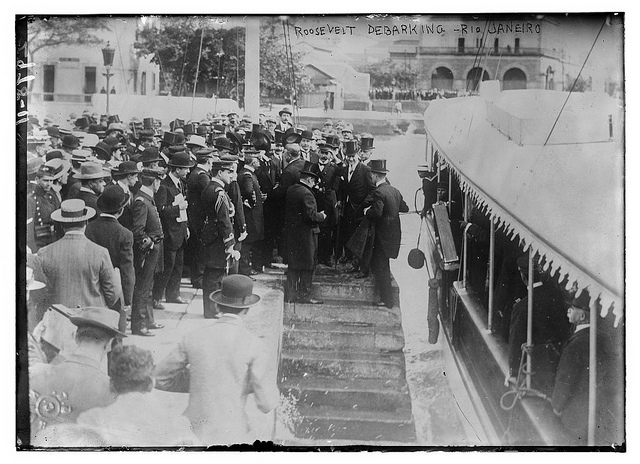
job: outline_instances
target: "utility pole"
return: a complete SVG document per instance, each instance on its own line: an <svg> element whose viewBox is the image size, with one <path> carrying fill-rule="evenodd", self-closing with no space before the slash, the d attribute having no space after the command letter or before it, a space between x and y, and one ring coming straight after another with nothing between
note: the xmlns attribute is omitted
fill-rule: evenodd
<svg viewBox="0 0 640 464"><path fill-rule="evenodd" d="M254 121L258 120L260 104L260 19L256 16L250 16L246 18L245 51L245 96L244 101L245 113L249 114Z"/></svg>

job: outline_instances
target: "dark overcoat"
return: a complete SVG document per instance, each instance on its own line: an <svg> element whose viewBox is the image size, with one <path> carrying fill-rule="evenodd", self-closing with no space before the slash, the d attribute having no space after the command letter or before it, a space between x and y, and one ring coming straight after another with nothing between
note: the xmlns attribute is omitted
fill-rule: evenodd
<svg viewBox="0 0 640 464"><path fill-rule="evenodd" d="M199 238L203 227L206 215L204 209L201 198L204 190L210 181L210 177L202 168L195 167L187 179L187 199L189 204L187 210L189 227L192 234Z"/></svg>
<svg viewBox="0 0 640 464"><path fill-rule="evenodd" d="M231 202L222 185L217 180L213 179L202 193L202 202L207 217L206 218L202 236L202 242L204 247L203 260L205 266L213 268L222 269L226 268L226 249L235 245L235 239L232 221L230 215L230 211L232 207Z"/></svg>
<svg viewBox="0 0 640 464"><path fill-rule="evenodd" d="M97 200L98 196L92 191L90 192L82 188L74 194L69 196L69 199L79 199L84 200L85 206L93 208L96 212L96 214L90 221L95 219L100 213L100 212L97 206Z"/></svg>
<svg viewBox="0 0 640 464"><path fill-rule="evenodd" d="M397 258L399 251L401 239L401 227L399 215L400 212L408 212L409 208L403 199L401 193L394 187L387 183L381 183L372 193L372 201L370 209L367 210L366 217L373 221L375 229L374 253L382 252L386 258Z"/></svg>
<svg viewBox="0 0 640 464"><path fill-rule="evenodd" d="M318 224L322 221L322 217L318 211L314 195L309 187L301 183L297 183L287 189L285 215L285 236L287 241L288 261L289 268L313 270L316 263L319 228Z"/></svg>
<svg viewBox="0 0 640 464"><path fill-rule="evenodd" d="M337 197L337 192L340 186L341 172L337 165L333 163L328 163L321 172L321 176L318 188L317 201L318 211L324 211L327 215L326 221L322 223L322 227L331 227L336 225L337 221L336 209Z"/></svg>
<svg viewBox="0 0 640 464"><path fill-rule="evenodd" d="M155 201L161 220L164 233L164 247L171 249L177 250L183 245L187 238L187 221L181 222L176 221L180 215L180 209L178 205L173 205L177 195L186 193L186 189L180 179L181 189L176 186L168 174L161 182L160 187L155 195Z"/></svg>
<svg viewBox="0 0 640 464"><path fill-rule="evenodd" d="M246 231L248 235L244 242L250 243L264 239L264 227L262 194L258 180L254 172L249 169L245 166L238 175L238 183L241 193L246 226Z"/></svg>

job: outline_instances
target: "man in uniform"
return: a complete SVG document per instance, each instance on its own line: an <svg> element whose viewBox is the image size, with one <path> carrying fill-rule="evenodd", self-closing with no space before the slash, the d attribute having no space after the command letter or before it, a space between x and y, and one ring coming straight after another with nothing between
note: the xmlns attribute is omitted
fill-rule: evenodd
<svg viewBox="0 0 640 464"><path fill-rule="evenodd" d="M154 197L161 220L164 237L163 246L163 271L155 279L153 289L153 301L154 309L164 309L160 301L166 290L166 299L167 303L187 304L180 296L180 285L182 276L184 257L184 247L188 238L186 187L185 181L189 171L194 165L186 152L180 152L173 155L168 164L170 172L161 182L160 186Z"/></svg>
<svg viewBox="0 0 640 464"><path fill-rule="evenodd" d="M202 194L202 202L206 215L202 236L202 241L204 249L203 257L205 266L202 283L204 318L215 318L215 309L209 297L213 292L219 289L225 273L229 270L230 260L239 259L240 253L234 250L235 238L233 231L232 215L234 207L224 189L231 183L234 166L234 162L221 160L213 162L211 173L212 175L211 181Z"/></svg>
<svg viewBox="0 0 640 464"><path fill-rule="evenodd" d="M164 176L163 168L158 168L151 169L143 169L140 175L141 186L134 199L132 210L133 220L132 230L134 238L134 263L136 274L136 281L133 298L131 317L131 328L133 335L152 336L151 329L163 328L161 324L156 324L154 320L152 303L150 298L154 280L154 274L159 261L162 257L162 248L163 232L160 218L155 203L154 196L160 186L161 180Z"/></svg>
<svg viewBox="0 0 640 464"><path fill-rule="evenodd" d="M311 299L311 287L314 270L316 265L319 227L317 226L326 219L326 215L323 211L318 212L315 198L312 190L320 178L319 166L309 162L305 162L301 171L299 182L289 187L286 194L285 221L285 235L287 243L288 259L287 282L287 297L289 301L310 304L321 304L322 300Z"/></svg>
<svg viewBox="0 0 640 464"><path fill-rule="evenodd" d="M261 247L264 234L263 201L262 194L258 180L256 176L256 171L260 166L260 159L252 154L247 153L245 157L245 165L238 175L238 184L240 188L246 226L247 236L243 242L239 267L239 273L249 276L255 275L262 270L262 249Z"/></svg>
<svg viewBox="0 0 640 464"><path fill-rule="evenodd" d="M63 235L61 228L51 218L51 214L60 207L60 202L52 187L57 175L52 167L45 165L41 165L36 174L36 185L33 190L29 195L27 201L27 218L32 219L32 223L27 226L27 244L34 253L41 247L51 244Z"/></svg>
<svg viewBox="0 0 640 464"><path fill-rule="evenodd" d="M386 181L386 174L390 171L386 170L386 159L371 160L370 173L375 186L372 195L371 205L364 209L365 216L374 222L375 234L370 268L373 273L375 281L380 293L381 301L376 304L390 308L394 306L389 259L396 259L398 255L401 241L401 226L399 212L409 212L408 206L404 201L400 192Z"/></svg>

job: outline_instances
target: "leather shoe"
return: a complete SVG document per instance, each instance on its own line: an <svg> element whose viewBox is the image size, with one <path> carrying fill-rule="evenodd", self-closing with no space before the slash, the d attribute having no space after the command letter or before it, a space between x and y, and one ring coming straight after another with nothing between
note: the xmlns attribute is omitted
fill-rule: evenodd
<svg viewBox="0 0 640 464"><path fill-rule="evenodd" d="M159 300L153 300L153 309L158 310L164 310L165 308Z"/></svg>
<svg viewBox="0 0 640 464"><path fill-rule="evenodd" d="M176 304L187 304L188 302L184 300L179 296L177 296L177 297L165 300L167 301L165 302Z"/></svg>
<svg viewBox="0 0 640 464"><path fill-rule="evenodd" d="M148 325L148 329L151 330L161 329L165 327L163 324L153 323Z"/></svg>
<svg viewBox="0 0 640 464"><path fill-rule="evenodd" d="M315 299L309 298L307 299L298 299L297 302L303 304L323 304L323 302L324 301Z"/></svg>
<svg viewBox="0 0 640 464"><path fill-rule="evenodd" d="M142 328L138 330L132 330L132 335L134 335L146 337L152 337L156 335L152 333L151 333L148 328Z"/></svg>

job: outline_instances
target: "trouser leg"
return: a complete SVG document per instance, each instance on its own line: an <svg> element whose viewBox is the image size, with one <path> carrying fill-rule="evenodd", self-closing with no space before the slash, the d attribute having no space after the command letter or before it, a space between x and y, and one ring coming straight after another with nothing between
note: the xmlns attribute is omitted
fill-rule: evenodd
<svg viewBox="0 0 640 464"><path fill-rule="evenodd" d="M298 296L299 299L306 300L310 299L311 293L311 288L314 270L305 270L299 270Z"/></svg>
<svg viewBox="0 0 640 464"><path fill-rule="evenodd" d="M168 299L173 299L177 298L180 294L180 289L183 270L184 256L184 247L180 247L175 253L174 264L173 269L170 274L167 283L165 292Z"/></svg>
<svg viewBox="0 0 640 464"><path fill-rule="evenodd" d="M225 269L215 268L206 266L204 270L202 283L203 297L203 305L204 317L208 319L215 317L217 310L214 303L210 299L210 295L215 291L220 289L221 287L222 280L225 274Z"/></svg>
<svg viewBox="0 0 640 464"><path fill-rule="evenodd" d="M143 263L141 256L136 256L135 262L136 264L136 281L134 291L131 314L131 327L132 331L139 330L148 323L153 323L153 312L149 298L154 281L154 274L159 255L159 248L153 248L145 258Z"/></svg>
<svg viewBox="0 0 640 464"><path fill-rule="evenodd" d="M380 293L381 301L388 307L393 307L393 298L389 260L381 250L376 250L374 247L371 265L371 271L373 271L375 280Z"/></svg>
<svg viewBox="0 0 640 464"><path fill-rule="evenodd" d="M245 275L250 275L251 269L251 255L254 244L252 243L243 243L242 246L240 260L238 266L238 273Z"/></svg>
<svg viewBox="0 0 640 464"><path fill-rule="evenodd" d="M300 274L300 270L296 269L288 268L287 271L287 288L286 297L288 301L296 302L298 296L298 291Z"/></svg>
<svg viewBox="0 0 640 464"><path fill-rule="evenodd" d="M153 300L162 300L167 285L174 269L177 252L177 249L171 249L165 246L164 253L163 271L158 273L153 284Z"/></svg>

